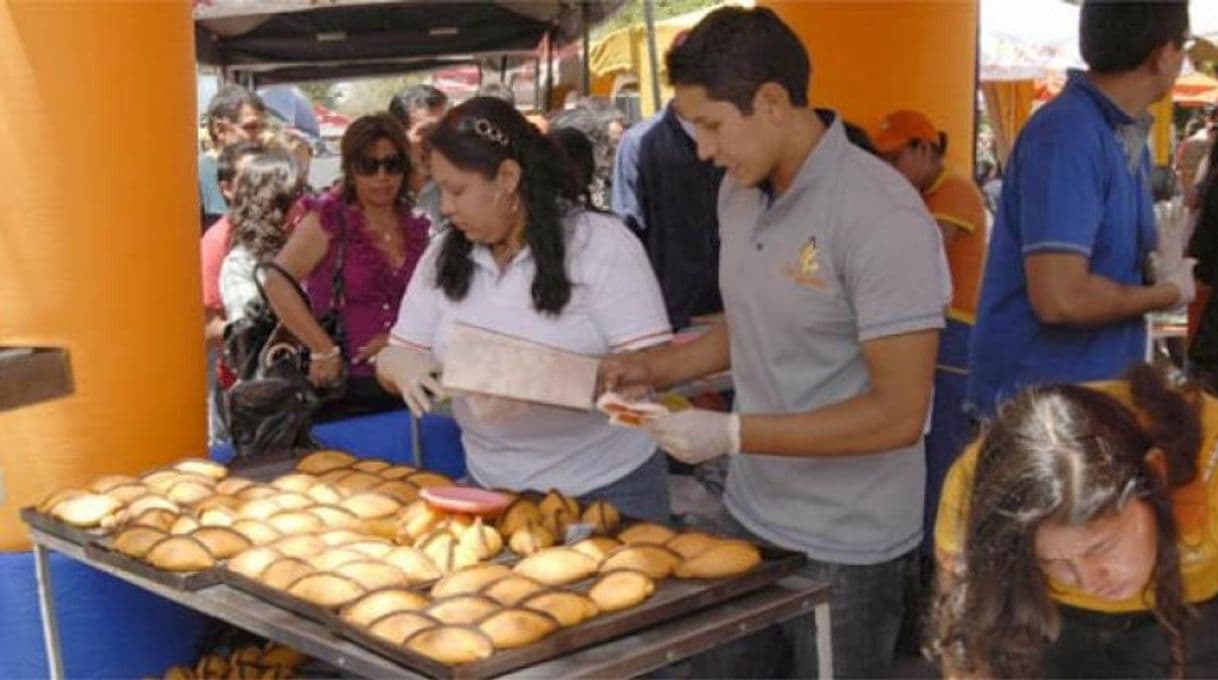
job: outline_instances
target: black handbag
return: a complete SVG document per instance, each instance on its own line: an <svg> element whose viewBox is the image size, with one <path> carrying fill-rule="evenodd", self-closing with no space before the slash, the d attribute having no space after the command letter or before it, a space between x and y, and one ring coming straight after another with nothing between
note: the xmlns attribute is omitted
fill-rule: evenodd
<svg viewBox="0 0 1218 680"><path fill-rule="evenodd" d="M237 456L243 458L315 445L309 434L314 414L323 402L342 398L344 392L345 376L335 387L318 390L309 381L309 350L279 320L272 309L264 288L263 275L267 269L274 270L290 283L298 296L311 309L309 298L292 275L277 264L268 261L256 264L253 276L259 295L247 308L246 316L225 326L223 355L225 363L236 375L237 380L223 395L223 416ZM339 348L345 347L345 330L341 320L341 311L345 303L345 283L343 275L346 242L344 230L339 246L337 263L332 281L332 300L330 311L317 321Z"/></svg>

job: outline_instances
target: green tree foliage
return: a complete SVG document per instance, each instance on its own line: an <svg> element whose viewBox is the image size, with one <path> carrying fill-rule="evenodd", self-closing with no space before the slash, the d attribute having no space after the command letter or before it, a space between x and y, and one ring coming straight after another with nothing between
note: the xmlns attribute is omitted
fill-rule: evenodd
<svg viewBox="0 0 1218 680"><path fill-rule="evenodd" d="M633 24L642 23L645 19L643 0L630 0L614 15L604 22L593 31L594 38L598 37ZM722 4L722 0L654 0L654 19L657 21L690 12Z"/></svg>

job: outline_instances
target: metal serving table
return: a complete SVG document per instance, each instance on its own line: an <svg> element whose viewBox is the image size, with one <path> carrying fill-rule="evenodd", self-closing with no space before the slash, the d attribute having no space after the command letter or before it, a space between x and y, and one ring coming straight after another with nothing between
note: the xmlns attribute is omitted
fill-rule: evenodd
<svg viewBox="0 0 1218 680"><path fill-rule="evenodd" d="M832 658L830 633L829 586L792 575L775 584L688 615L513 672L507 677L628 677L661 668L773 624L800 617L815 616L820 678L832 677ZM49 563L51 549L170 600L319 659L351 675L366 677L425 677L359 645L337 637L324 626L222 583L191 592L177 590L120 568L92 560L81 546L30 526L36 570L42 624L51 678L58 680L64 675Z"/></svg>

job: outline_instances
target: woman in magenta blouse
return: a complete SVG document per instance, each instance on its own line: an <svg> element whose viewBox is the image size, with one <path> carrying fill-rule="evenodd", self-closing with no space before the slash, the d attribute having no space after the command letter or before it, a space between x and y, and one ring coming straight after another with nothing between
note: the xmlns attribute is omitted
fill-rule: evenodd
<svg viewBox="0 0 1218 680"><path fill-rule="evenodd" d="M274 261L304 284L313 305L310 311L278 275L268 275L266 291L279 318L311 351L309 380L318 388L333 387L346 376L344 395L340 400L326 402L314 419L320 421L402 407L400 398L384 391L374 378L373 358L385 346L408 281L427 242L429 220L413 209L404 179L410 168L409 144L399 123L385 113L361 117L352 123L341 140L343 181L340 190L304 199L306 213ZM336 307L340 312L345 338L331 338L317 321ZM334 274L341 262L341 290L336 290Z"/></svg>

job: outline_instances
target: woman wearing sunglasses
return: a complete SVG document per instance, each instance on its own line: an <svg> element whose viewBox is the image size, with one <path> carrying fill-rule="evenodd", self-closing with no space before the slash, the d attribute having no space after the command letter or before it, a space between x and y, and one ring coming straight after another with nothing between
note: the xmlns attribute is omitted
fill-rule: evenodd
<svg viewBox="0 0 1218 680"><path fill-rule="evenodd" d="M935 537L940 580L932 651L939 655L948 676L1019 677L1218 677L1218 401L1193 389L1169 387L1155 368L1139 366L1125 380L1086 387L1067 385L1028 389L1003 406L978 446L965 453L950 471L943 491Z"/></svg>
<svg viewBox="0 0 1218 680"><path fill-rule="evenodd" d="M671 334L658 284L638 239L615 217L583 208L583 188L560 150L512 106L496 98L478 96L446 113L430 138L431 175L441 190L440 211L448 223L426 251L404 298L390 344L378 360L378 372L388 386L399 392L417 415L427 410L440 387L436 376L455 323L465 323L564 350L594 356L666 342ZM627 515L665 520L669 514L665 459L647 432L610 426L601 414L460 394L453 399L453 412L461 428L469 474L480 486L543 490L556 488L571 496L608 499Z"/></svg>
<svg viewBox="0 0 1218 680"><path fill-rule="evenodd" d="M385 345L408 281L427 242L429 221L413 209L405 179L410 169L410 149L402 126L387 113L363 116L350 125L341 139L342 183L335 191L302 199L307 211L274 261L304 284L313 305L310 310L276 273L268 273L267 292L273 307L283 324L308 346L311 353L309 379L317 388L330 388L346 378L342 399L325 403L314 419L326 420L401 407L399 399L385 391L374 378L373 359ZM345 338L331 338L316 320L337 309Z"/></svg>

